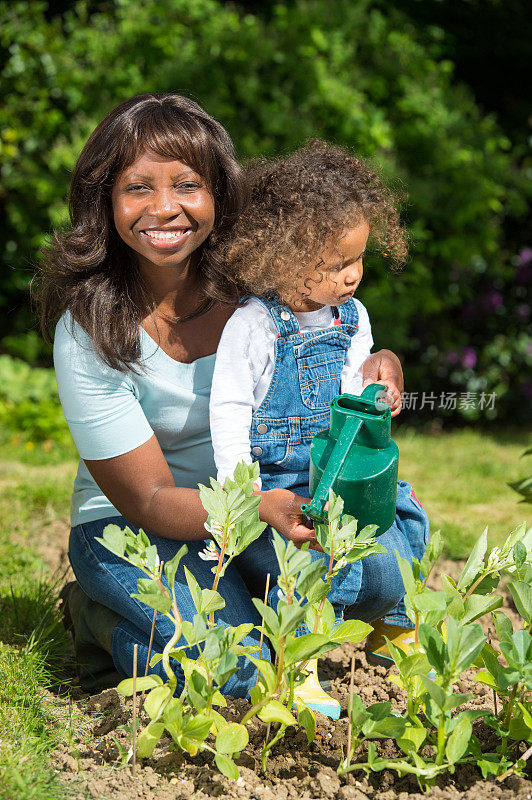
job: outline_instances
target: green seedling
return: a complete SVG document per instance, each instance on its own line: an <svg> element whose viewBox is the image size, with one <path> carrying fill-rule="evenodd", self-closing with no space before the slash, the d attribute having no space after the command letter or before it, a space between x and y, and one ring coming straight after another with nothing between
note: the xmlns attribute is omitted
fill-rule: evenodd
<svg viewBox="0 0 532 800"><path fill-rule="evenodd" d="M329 494L328 522L317 526L317 539L328 557L328 568L321 559L313 561L306 545L298 551L292 542L287 542L274 531L273 542L279 567L278 588L280 595L275 611L258 599L252 600L263 619L262 631L267 636L277 655L277 668L262 660L255 660L261 678L251 693L252 707L242 720L244 724L255 715L265 722L278 724L276 732L270 741L265 743L262 753L262 766L265 771L268 753L282 737L287 727L297 723L293 713L295 688L306 678L305 668L309 659L316 658L343 643L354 643L364 639L372 627L360 621L350 620L335 624L334 609L327 599L332 579L342 567L385 549L374 539L375 525L358 532L356 522L351 516L342 517L343 503L331 490ZM315 717L312 711L296 701L297 722L305 728L309 743L314 739ZM300 627L304 621L311 632L302 634Z"/></svg>

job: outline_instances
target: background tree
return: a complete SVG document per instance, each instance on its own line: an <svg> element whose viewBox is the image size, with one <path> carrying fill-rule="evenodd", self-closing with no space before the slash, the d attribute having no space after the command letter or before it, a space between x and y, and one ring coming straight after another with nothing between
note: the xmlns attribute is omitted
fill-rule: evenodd
<svg viewBox="0 0 532 800"><path fill-rule="evenodd" d="M455 82L452 63L438 44L438 35L418 28L409 13L368 0L305 0L267 5L267 14L213 0L160 0L150 5L131 1L64 4L60 15L42 1L1 3L2 18L0 87L5 100L0 156L2 187L0 198L5 219L0 247L2 257L0 343L3 350L35 361L49 358L35 331L26 293L39 247L51 228L67 222L65 200L69 174L86 137L105 112L122 99L141 91L178 91L194 98L230 130L241 158L293 149L313 135L348 145L375 162L395 185L409 194L403 210L413 239L412 257L403 274L395 275L370 255L360 296L370 309L377 346L393 346L405 359L409 391L498 392L498 402L486 416L515 419L525 400L526 318L530 310L523 295L532 267L532 254L518 240L523 252L507 251L503 231L508 218L520 221L525 209L526 187L509 139L492 116L481 113L469 89ZM479 416L478 409L462 409L464 415Z"/></svg>

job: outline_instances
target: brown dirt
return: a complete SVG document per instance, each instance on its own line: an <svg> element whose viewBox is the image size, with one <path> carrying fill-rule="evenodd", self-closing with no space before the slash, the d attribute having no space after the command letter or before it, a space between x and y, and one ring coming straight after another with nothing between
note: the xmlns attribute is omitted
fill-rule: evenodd
<svg viewBox="0 0 532 800"><path fill-rule="evenodd" d="M439 800L532 800L532 781L512 776L503 781L483 780L479 770L467 765L458 768L454 774L443 776L427 794L422 794L414 776L399 777L390 770L365 776L358 772L339 778L336 772L347 737L347 709L350 660L355 652L355 690L365 704L390 700L394 711L402 712L405 706L404 692L388 681L385 669L367 664L362 645L338 647L320 661L320 676L331 683L330 693L342 704L342 718L335 722L319 715L315 741L309 746L303 730L289 728L269 758L267 777L260 772L260 753L266 733L266 726L256 719L249 724L250 743L238 760L240 778L234 782L219 773L210 754L200 753L194 758L172 751L170 738L162 739L152 758L138 763L134 777L130 765L121 765L119 746L127 752L131 735L123 728L131 723L132 702L111 689L91 697L82 693L73 679L68 686L70 697L92 725L92 730L82 732L73 745L63 744L50 755L73 800L180 800L222 798L261 800L400 800L422 800L427 797ZM467 706L493 710L492 695L488 689L473 681L474 670L466 674L457 688L462 692L474 690L476 696ZM243 700L234 700L221 712L232 721L239 721L249 704ZM447 560L441 564L430 583L436 588L441 571L456 576L462 565ZM475 732L481 741L488 743L492 731L480 721L475 724ZM376 743L380 755L398 755L391 740ZM503 608L515 624L518 615L505 595ZM484 629L489 632L488 624L482 619Z"/></svg>
<svg viewBox="0 0 532 800"><path fill-rule="evenodd" d="M255 719L249 726L250 743L238 760L240 779L230 781L218 772L210 754L199 754L194 758L171 751L169 738L163 739L151 758L137 765L135 778L131 773L131 766L120 766L118 741L125 751L129 745L129 734L121 727L131 722L131 700L122 698L113 688L92 697L82 697L76 702L94 719L90 743L73 750L63 747L52 754L58 769L62 771L64 780L76 788L84 786L93 800L180 800L216 798L250 798L254 800L282 800L323 798L341 800L421 800L425 797L453 800L459 796L469 800L532 799L532 784L527 780L511 776L502 783L492 780L484 781L477 770L467 766L459 767L454 774L442 777L426 796L422 794L413 775L399 778L391 770L373 774L367 779L362 772L339 778L336 771L347 736L347 719L345 715L336 723L318 714L317 739L309 746L303 731L290 728L269 759L267 777L260 773L260 753L267 727ZM404 697L402 690L387 682L385 669L368 665L361 645L355 648L355 688L365 704L390 699L395 710L403 711ZM354 648L343 645L322 660L323 674L331 680L331 693L347 708L349 661ZM248 706L245 700L233 700L222 712L231 721L238 721ZM492 707L489 689L475 685L475 697L469 705L475 708ZM379 754L397 755L392 741L378 742ZM475 731L483 742L490 736L490 729L478 722ZM472 676L460 681L459 691L472 690Z"/></svg>

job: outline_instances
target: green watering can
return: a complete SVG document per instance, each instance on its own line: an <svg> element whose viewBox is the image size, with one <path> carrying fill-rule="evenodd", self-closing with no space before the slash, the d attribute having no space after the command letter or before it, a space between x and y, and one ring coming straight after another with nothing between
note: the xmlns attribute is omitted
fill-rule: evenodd
<svg viewBox="0 0 532 800"><path fill-rule="evenodd" d="M302 506L303 512L318 521L325 521L323 508L331 488L344 499L344 511L357 519L359 531L368 524L378 524L377 536L388 530L394 522L396 511L398 467L398 447L391 439L391 412L389 407L376 399L387 388L379 384L371 384L364 389L361 396L342 394L333 399L331 403L330 429L316 435L311 442L309 488L312 502Z"/></svg>

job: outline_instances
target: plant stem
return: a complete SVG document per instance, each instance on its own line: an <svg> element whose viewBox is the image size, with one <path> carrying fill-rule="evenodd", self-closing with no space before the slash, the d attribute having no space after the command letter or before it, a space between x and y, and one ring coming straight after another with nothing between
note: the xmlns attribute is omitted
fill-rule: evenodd
<svg viewBox="0 0 532 800"><path fill-rule="evenodd" d="M261 619L261 632L259 648L259 658L261 658L263 644L264 638L264 616ZM270 582L270 574L268 571L266 582L264 597L264 605L267 605L268 599L269 590ZM260 671L257 668L257 673L256 684L258 684Z"/></svg>
<svg viewBox="0 0 532 800"><path fill-rule="evenodd" d="M329 593L330 586L332 579L332 575L334 559L334 548L332 534L331 537L331 549L329 561L328 571L326 581L328 585L328 589L327 594ZM316 634L318 629L319 623L324 606L327 595L326 594L322 599L318 608L314 625L313 633Z"/></svg>
<svg viewBox="0 0 532 800"><path fill-rule="evenodd" d="M352 757L351 751L352 739L352 718L353 704L354 682L355 654L353 654L351 659L350 682L349 689L348 712L348 728L347 749L346 760L348 766Z"/></svg>
<svg viewBox="0 0 532 800"><path fill-rule="evenodd" d="M217 589L223 565L223 561L225 554L227 542L228 534L229 533L228 529L224 529L224 535L220 552L216 571L215 576L213 581L212 590L217 592ZM209 616L209 624L214 628L214 610Z"/></svg>
<svg viewBox="0 0 532 800"><path fill-rule="evenodd" d="M478 577L467 591L463 598L463 602L473 593L475 589L490 573L494 571L492 568L491 570L487 570Z"/></svg>
<svg viewBox="0 0 532 800"><path fill-rule="evenodd" d="M280 644L280 649L278 658L276 684L272 692L267 695L251 708L240 721L240 724L245 725L253 716L257 714L263 706L267 704L276 693L281 685L284 666L284 653L286 637L282 637Z"/></svg>
<svg viewBox="0 0 532 800"><path fill-rule="evenodd" d="M506 713L504 719L503 726L507 731L509 728L510 722L512 714L512 711L518 689L518 683L516 683L514 687L507 706ZM508 748L508 737L504 737L502 743L502 754L506 755Z"/></svg>
<svg viewBox="0 0 532 800"><path fill-rule="evenodd" d="M437 753L435 761L436 765L442 765L444 759L445 753L445 719L444 712L445 711L441 710L440 716L438 724L437 741Z"/></svg>

